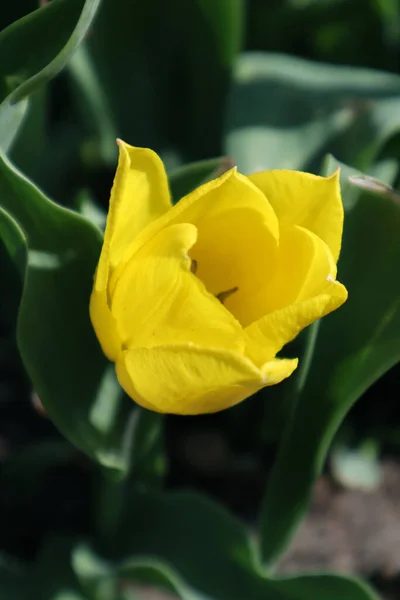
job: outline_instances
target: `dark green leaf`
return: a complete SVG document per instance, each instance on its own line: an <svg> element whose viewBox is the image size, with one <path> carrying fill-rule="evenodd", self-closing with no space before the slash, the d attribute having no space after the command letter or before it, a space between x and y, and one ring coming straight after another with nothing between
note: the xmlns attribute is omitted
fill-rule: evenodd
<svg viewBox="0 0 400 600"><path fill-rule="evenodd" d="M69 70L74 86L75 96L78 100L77 104L82 114L84 123L94 137L91 141L92 162L99 162L114 167L117 161L118 152L116 140L119 136L115 121L112 115L107 96L93 61L86 47L81 46L72 58L69 65Z"/></svg>
<svg viewBox="0 0 400 600"><path fill-rule="evenodd" d="M47 540L41 549L38 556L25 577L26 594L23 598L37 598L41 600L93 600L84 594L77 577L72 568L71 561L74 544L72 540L54 537Z"/></svg>
<svg viewBox="0 0 400 600"><path fill-rule="evenodd" d="M338 272L339 278L348 288L349 298L343 307L321 321L316 338L311 367L303 383L291 421L287 425L278 457L268 484L262 511L262 560L268 564L278 557L305 512L313 483L320 471L333 435L349 409L368 387L400 360L400 280L398 276L398 266L400 262L400 204L385 194L363 193L349 184L348 177L358 172L341 164L343 198L346 211L343 244ZM330 172L339 164L332 160Z"/></svg>
<svg viewBox="0 0 400 600"><path fill-rule="evenodd" d="M141 579L160 582L176 591L183 600L322 600L377 600L371 590L354 580L332 575L318 575L298 577L281 580L268 580L260 575L256 567L249 539L245 529L236 520L217 505L203 498L187 492L167 495L138 495L130 506L130 521L125 525L126 555L132 555L118 568L121 579Z"/></svg>
<svg viewBox="0 0 400 600"><path fill-rule="evenodd" d="M219 154L221 150L221 125L231 67L242 42L243 14L244 0L198 0L191 2L179 0L171 4L163 1L135 2L120 0L116 11L114 0L104 0L96 22L96 34L87 39L88 61L93 67L103 91L101 112L107 115L107 122L97 124L99 135L103 135L107 123L111 123L121 138L134 145L151 147L160 152L177 152L179 160L194 160ZM78 99L87 114L89 104L100 100L81 94ZM92 127L95 119L88 114L88 124Z"/></svg>
<svg viewBox="0 0 400 600"><path fill-rule="evenodd" d="M101 246L101 234L84 218L51 202L31 182L24 178L4 156L0 161L0 196L2 206L18 223L27 241L28 258L18 323L18 342L21 354L36 391L48 414L63 434L73 443L104 465L123 473L129 469L131 444L133 404L123 396L115 377L113 366L108 364L99 347L90 322L88 308L92 280Z"/></svg>
<svg viewBox="0 0 400 600"><path fill-rule="evenodd" d="M26 241L23 233L17 222L4 210L0 206L0 238L4 245L9 255L17 267L22 278L24 277L26 262Z"/></svg>

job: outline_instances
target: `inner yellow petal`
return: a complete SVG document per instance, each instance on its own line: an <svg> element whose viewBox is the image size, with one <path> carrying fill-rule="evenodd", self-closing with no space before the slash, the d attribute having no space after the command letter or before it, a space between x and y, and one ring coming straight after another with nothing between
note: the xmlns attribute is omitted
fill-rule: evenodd
<svg viewBox="0 0 400 600"><path fill-rule="evenodd" d="M311 232L299 226L294 226L282 231L276 262L276 267L271 277L266 277L260 286L255 290L256 302L263 307L263 315L319 294L328 277L334 278L336 274L336 268L329 249L325 243L317 236Z"/></svg>
<svg viewBox="0 0 400 600"><path fill-rule="evenodd" d="M213 211L197 223L198 231L198 239L189 254L196 261L197 267L196 274L205 284L208 290L219 299L244 327L265 314L265 308L256 291L274 276L277 256L277 240L271 232L262 212L250 207L241 207L233 210L220 211L216 215Z"/></svg>
<svg viewBox="0 0 400 600"><path fill-rule="evenodd" d="M230 312L213 296L207 291L203 283L191 271L191 261L187 253L196 241L197 231L193 224L183 223L167 227L150 239L130 260L121 275L112 298L112 313L116 321L120 339L124 348L148 347L175 342L184 342L214 347L231 348L241 352L244 348L244 334L240 325Z"/></svg>
<svg viewBox="0 0 400 600"><path fill-rule="evenodd" d="M274 275L279 238L279 228L275 213L264 196L243 176L236 174L220 189L220 193L213 198L204 197L203 202L207 210L195 215L194 222L198 230L198 238L189 255L196 261L197 268L196 274L205 284L208 290L220 299L231 312L244 326L263 315L266 309L258 301L255 291Z"/></svg>

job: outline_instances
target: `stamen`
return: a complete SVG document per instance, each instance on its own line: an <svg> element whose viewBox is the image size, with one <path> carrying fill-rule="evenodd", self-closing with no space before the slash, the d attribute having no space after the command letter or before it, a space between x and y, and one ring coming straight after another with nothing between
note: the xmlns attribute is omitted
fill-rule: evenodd
<svg viewBox="0 0 400 600"><path fill-rule="evenodd" d="M237 292L239 288L238 287L234 287L230 289L219 293L219 294L216 295L216 297L223 305L225 301L225 300L233 294Z"/></svg>
<svg viewBox="0 0 400 600"><path fill-rule="evenodd" d="M191 265L190 269L193 274L196 274L198 265L197 261L194 259L192 259L191 264Z"/></svg>

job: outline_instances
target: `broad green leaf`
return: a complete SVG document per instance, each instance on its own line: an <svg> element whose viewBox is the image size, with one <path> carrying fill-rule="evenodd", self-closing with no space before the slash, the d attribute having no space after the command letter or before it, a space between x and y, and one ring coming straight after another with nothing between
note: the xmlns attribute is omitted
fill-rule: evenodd
<svg viewBox="0 0 400 600"><path fill-rule="evenodd" d="M128 560L121 566L120 573L122 580L142 580L160 584L176 593L183 600L242 600L247 597L253 600L323 600L378 600L374 593L365 585L356 579L326 574L292 577L285 580L263 580L259 575L245 572L240 568L229 574L231 578L227 584L228 591L221 590L209 591L210 587L207 581L202 587L198 589L190 584L189 579L184 579L175 569L171 567L168 560L163 561L149 556L140 556ZM235 590L235 582L240 582L240 590Z"/></svg>
<svg viewBox="0 0 400 600"><path fill-rule="evenodd" d="M83 115L83 119L88 128L90 128L93 137L92 146L95 145L100 159L107 165L114 167L117 160L118 154L116 139L119 137L117 128L113 118L105 92L96 69L86 47L81 46L72 58L69 65L69 70L74 86L75 96L79 98L77 103Z"/></svg>
<svg viewBox="0 0 400 600"><path fill-rule="evenodd" d="M84 89L74 98L81 111L86 113L88 120L86 124L92 131L94 117L87 112L91 102L102 103L101 111L106 111L108 121L118 132L119 137L134 145L155 148L165 147L164 128L166 121L171 122L173 108L169 106L172 74L171 63L176 57L175 38L171 30L171 8L162 0L152 0L148 2L133 2L129 0L119 0L117 11L114 0L103 0L96 21L96 35L89 36L85 45L87 52L85 61L91 65L97 83L103 90L100 100L88 97ZM76 72L76 68L84 69L85 65L72 66L72 75L75 81L81 74ZM102 138L104 132L104 122L96 133Z"/></svg>
<svg viewBox="0 0 400 600"><path fill-rule="evenodd" d="M199 0L190 3L181 0L179 26L185 48L185 58L187 62L187 82L190 101L188 109L187 149L190 157L201 158L221 153L222 122L226 108L226 99L230 83L232 67L243 43L244 8L245 4L242 0Z"/></svg>
<svg viewBox="0 0 400 600"><path fill-rule="evenodd" d="M348 288L349 298L343 307L321 321L316 336L310 368L302 384L291 419L286 428L279 453L268 483L262 510L261 527L262 534L261 547L263 563L270 563L278 557L305 512L313 484L322 467L329 445L339 425L350 408L369 386L400 360L400 280L398 276L398 267L400 259L400 204L385 193L363 193L349 183L349 176L360 174L356 171L341 164L342 190L346 212L342 250L338 270L339 278ZM331 160L331 173L339 163Z"/></svg>
<svg viewBox="0 0 400 600"><path fill-rule="evenodd" d="M341 161L350 163L362 170L369 170L373 160L386 140L400 129L400 76L371 70L317 63L283 55L260 53L244 53L237 61L225 125L225 153L234 158L243 172L251 172L264 169L283 168L309 170L319 169L319 162L327 151L333 152Z"/></svg>
<svg viewBox="0 0 400 600"><path fill-rule="evenodd" d="M8 155L16 166L26 175L31 178L38 184L49 177L50 173L54 178L54 167L53 169L55 149L54 145L48 153L53 160L49 160L45 153L49 145L49 129L48 125L50 101L49 86L45 85L32 94L30 97L14 105L7 105L11 108L19 106L25 102L27 103L27 109L22 123L16 134L9 151ZM31 152L33 144L35 151Z"/></svg>
<svg viewBox="0 0 400 600"><path fill-rule="evenodd" d="M223 157L211 159L195 162L172 170L168 175L169 184L173 201L177 201L200 185L223 174L227 170L233 166L233 162L229 158Z"/></svg>
<svg viewBox="0 0 400 600"><path fill-rule="evenodd" d="M78 212L102 231L104 231L106 223L107 214L95 201L88 189L82 189L78 194L75 201L75 205Z"/></svg>
<svg viewBox="0 0 400 600"><path fill-rule="evenodd" d="M24 120L28 107L28 99L24 99L15 104L3 103L0 107L0 148L5 152L10 148Z"/></svg>
<svg viewBox="0 0 400 600"><path fill-rule="evenodd" d="M220 0L217 4L212 0L196 0L201 12L209 27L212 34L215 38L218 51L217 55L221 64L229 69L241 49L243 33L244 9L244 4L243 0Z"/></svg>
<svg viewBox="0 0 400 600"><path fill-rule="evenodd" d="M0 145L4 152L8 149L22 121L26 108L26 97L56 75L66 64L83 39L96 13L100 0L53 0L51 3L34 11L10 25L0 33L0 130L1 138Z"/></svg>
<svg viewBox="0 0 400 600"><path fill-rule="evenodd" d="M124 528L124 554L130 557L123 561L119 568L119 574L122 579L135 579L159 581L176 592L182 600L272 600L367 600L377 600L371 590L353 579L323 574L272 580L266 579L257 571L248 535L244 527L215 503L191 493L176 493L160 495L137 495L129 505L129 518Z"/></svg>
<svg viewBox="0 0 400 600"><path fill-rule="evenodd" d="M23 233L17 222L3 209L0 206L0 238L4 245L9 255L17 267L22 279L24 277L26 262L26 241Z"/></svg>
<svg viewBox="0 0 400 600"><path fill-rule="evenodd" d="M195 0L191 2L178 0L171 5L163 0L151 0L147 2L133 2L129 0L119 0L117 11L114 0L103 0L96 23L96 34L87 38L88 62L93 66L97 81L103 90L101 96L105 100L101 112L106 108L107 118L118 131L118 136L134 145L150 147L162 153L174 152L179 154L182 161L196 160L221 154L221 125L232 64L242 43L244 0ZM89 103L80 95L77 101L87 107ZM98 135L104 133L104 124L98 123ZM86 122L93 128L94 118L89 115Z"/></svg>
<svg viewBox="0 0 400 600"><path fill-rule="evenodd" d="M23 361L46 412L63 434L74 444L103 464L123 474L128 470L131 457L133 404L123 396L115 377L113 366L107 363L96 340L89 318L88 306L93 277L101 245L101 233L82 217L51 202L3 156L0 160L0 201L2 206L17 222L27 241L28 258L18 322L18 343Z"/></svg>

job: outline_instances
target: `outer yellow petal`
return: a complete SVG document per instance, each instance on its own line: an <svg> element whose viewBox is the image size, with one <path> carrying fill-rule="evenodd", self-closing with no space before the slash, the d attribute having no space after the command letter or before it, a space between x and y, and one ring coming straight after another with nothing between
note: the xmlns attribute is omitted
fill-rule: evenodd
<svg viewBox="0 0 400 600"><path fill-rule="evenodd" d="M90 315L93 326L103 351L106 356L111 360L115 361L121 349L121 342L117 332L117 327L116 322L108 307L107 300L107 294L105 290L98 291L94 288L91 295L90 302Z"/></svg>
<svg viewBox="0 0 400 600"><path fill-rule="evenodd" d="M320 294L314 297L298 302L269 314L246 328L246 349L245 353L256 365L262 365L273 357L304 328L313 322L335 310L347 300L347 290L341 283L329 279Z"/></svg>
<svg viewBox="0 0 400 600"><path fill-rule="evenodd" d="M148 149L133 147L119 140L120 155L111 195L105 235L105 242L108 237L110 246L109 257L112 268L121 260L125 250L141 230L151 222L170 209L171 205L167 178L162 161L156 153Z"/></svg>
<svg viewBox="0 0 400 600"><path fill-rule="evenodd" d="M118 282L112 300L112 310L123 346L129 349L142 346L149 347L174 342L190 342L205 346L220 347L243 351L244 347L244 338L243 329L229 311L212 295L206 290L204 284L191 271L191 261L187 253L196 241L197 231L193 224L181 223L168 226L152 237L133 257L126 266Z"/></svg>
<svg viewBox="0 0 400 600"><path fill-rule="evenodd" d="M90 313L93 325L103 350L110 359L115 360L121 346L116 329L115 322L110 311L108 299L108 287L110 275L128 246L139 232L150 222L168 210L171 205L167 179L162 162L155 152L147 149L133 147L118 140L120 151L118 166L111 193L110 204L102 249L94 280L94 286L90 303Z"/></svg>
<svg viewBox="0 0 400 600"><path fill-rule="evenodd" d="M279 383L290 376L298 366L298 359L279 359L277 358L262 364L261 369L263 376L266 381L266 386L271 386Z"/></svg>
<svg viewBox="0 0 400 600"><path fill-rule="evenodd" d="M247 358L233 352L216 349L207 349L193 345L183 345L178 344L148 349L142 348L122 353L117 363L117 376L123 388L136 402L147 408L161 412L179 414L196 414L217 412L235 405L265 386L274 384L289 376L296 366L296 361L277 361L258 370Z"/></svg>
<svg viewBox="0 0 400 600"><path fill-rule="evenodd" d="M343 208L340 191L339 176L338 172L326 178L302 172L282 170L272 170L252 174L248 177L266 196L277 214L281 229L287 226L299 225L317 234L330 248L335 262L337 262L340 250L343 224Z"/></svg>

